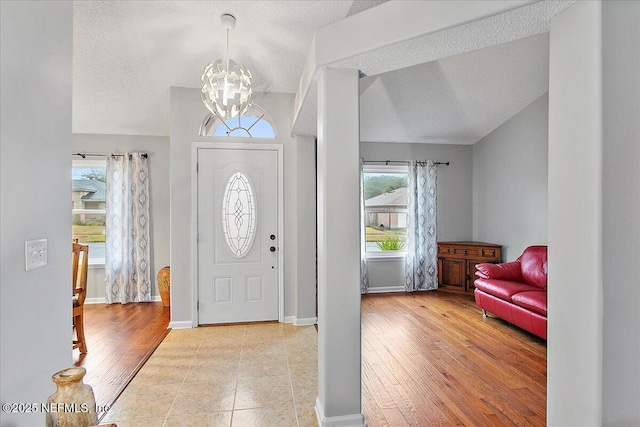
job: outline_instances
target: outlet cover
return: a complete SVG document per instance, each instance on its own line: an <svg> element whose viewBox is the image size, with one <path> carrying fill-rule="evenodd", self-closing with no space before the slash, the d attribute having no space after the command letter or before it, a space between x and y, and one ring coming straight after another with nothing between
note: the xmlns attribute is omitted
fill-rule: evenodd
<svg viewBox="0 0 640 427"><path fill-rule="evenodd" d="M28 271L48 265L47 264L47 239L36 239L34 240L29 240L25 242L25 265L26 271Z"/></svg>

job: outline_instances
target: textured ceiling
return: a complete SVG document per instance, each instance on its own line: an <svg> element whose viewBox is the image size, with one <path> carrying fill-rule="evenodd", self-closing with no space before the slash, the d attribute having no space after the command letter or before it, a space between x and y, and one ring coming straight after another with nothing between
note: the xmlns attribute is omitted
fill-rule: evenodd
<svg viewBox="0 0 640 427"><path fill-rule="evenodd" d="M472 144L519 111L546 91L548 69L546 52L542 63L539 56L529 58L509 49L510 43L548 32L551 18L575 2L570 0L545 0L516 8L512 10L389 45L375 48L327 65L334 67L356 68L368 75L385 75L384 91L377 85L367 99L361 99L361 140L366 141L417 142L432 142ZM294 123L295 134L316 134L317 101L315 79L309 89ZM476 69L482 72L483 79L480 84L474 75L467 76L471 81L460 78L447 83L449 89L445 89L435 61L455 57L457 70L449 70L454 75L464 74L465 69ZM444 117L440 113L441 125L426 123L422 120L408 119L406 113L422 111L449 111L451 116ZM427 83L417 78L439 80L439 96L432 98L405 95L413 90L425 89ZM414 76L413 85L405 84L403 79L393 75L394 71L406 76ZM496 88L502 96L493 96L482 88ZM370 14L389 8L393 2L365 14ZM522 63L514 75L511 64L518 61ZM468 107L474 104L483 110L475 111ZM539 43L534 51L539 52L543 45ZM402 97L402 103L390 103ZM483 65L493 72L483 72ZM502 88L516 88L506 93ZM500 45L504 45L504 49L491 49ZM443 103L437 104L433 99L438 99ZM540 92L541 83L545 89Z"/></svg>
<svg viewBox="0 0 640 427"><path fill-rule="evenodd" d="M174 86L199 88L202 69L210 60L223 56L226 38L219 19L222 13L233 13L238 21L230 36L230 56L247 66L253 72L255 91L296 93L315 30L377 5L383 1L291 1L74 1L73 133L90 133L145 135L169 135L169 87ZM469 38L469 26L422 40L426 45L416 51L415 41L407 41L408 47L388 48L358 56L336 65L359 68L372 73L380 73L392 63L402 69L361 79L361 139L368 141L473 143L512 116L547 90L548 38L542 35L456 55L461 42ZM495 27L487 46L509 40L512 23L500 23L500 17L489 20ZM540 11L542 26L533 23L531 14L524 14L522 26L536 26L529 33L537 34L544 31L548 16ZM308 117L306 128L315 132L314 107L306 111ZM431 55L440 45L454 53ZM411 66L411 62L425 55L423 64ZM409 48L409 54L392 59ZM409 58L409 63L402 62L401 58Z"/></svg>
<svg viewBox="0 0 640 427"><path fill-rule="evenodd" d="M221 26L220 15L231 12L237 19L237 24L230 36L230 56L246 65L254 76L255 91L295 93L315 29L342 19L380 3L382 1L306 1L74 1L73 92L73 133L169 135L169 90L170 86L199 87L201 73L207 63L224 55L225 33Z"/></svg>
<svg viewBox="0 0 640 427"><path fill-rule="evenodd" d="M534 36L378 75L361 79L361 137L362 141L415 142L473 144L546 92L548 88L548 33Z"/></svg>

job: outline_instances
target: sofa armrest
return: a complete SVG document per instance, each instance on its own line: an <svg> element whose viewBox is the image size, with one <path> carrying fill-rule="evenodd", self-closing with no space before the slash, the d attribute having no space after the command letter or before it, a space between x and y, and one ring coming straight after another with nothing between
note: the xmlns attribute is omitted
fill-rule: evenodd
<svg viewBox="0 0 640 427"><path fill-rule="evenodd" d="M491 279L506 280L516 282L523 282L520 260L516 261L497 264L485 263L476 264L476 276L485 279Z"/></svg>

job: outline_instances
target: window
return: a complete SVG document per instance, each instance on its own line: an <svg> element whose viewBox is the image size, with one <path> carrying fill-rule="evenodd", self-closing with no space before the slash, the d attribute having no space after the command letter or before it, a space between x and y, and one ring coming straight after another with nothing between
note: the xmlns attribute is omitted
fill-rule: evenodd
<svg viewBox="0 0 640 427"><path fill-rule="evenodd" d="M237 258L242 258L248 253L252 246L255 235L256 227L256 217L257 211L254 198L252 185L246 176L240 172L235 172L229 179L226 185L223 197L222 215L223 229L228 247Z"/></svg>
<svg viewBox="0 0 640 427"><path fill-rule="evenodd" d="M366 248L367 254L384 255L395 255L404 254L406 242L407 210L407 188L408 170L407 166L380 166L364 165L365 228Z"/></svg>
<svg viewBox="0 0 640 427"><path fill-rule="evenodd" d="M74 159L72 163L72 238L83 244L89 245L89 264L104 264L105 258L106 214L106 160Z"/></svg>
<svg viewBox="0 0 640 427"><path fill-rule="evenodd" d="M224 122L214 114L208 114L205 118L201 126L200 131L200 136L214 136L271 138L276 138L275 129L271 121L264 110L253 103L243 115L232 118Z"/></svg>

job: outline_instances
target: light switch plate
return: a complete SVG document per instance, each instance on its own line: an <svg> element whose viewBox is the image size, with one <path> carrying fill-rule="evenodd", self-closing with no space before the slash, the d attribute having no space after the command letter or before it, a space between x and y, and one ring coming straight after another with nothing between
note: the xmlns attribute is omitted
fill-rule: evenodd
<svg viewBox="0 0 640 427"><path fill-rule="evenodd" d="M33 240L29 240L25 242L25 263L26 271L28 271L48 265L47 264L47 239L35 239Z"/></svg>

